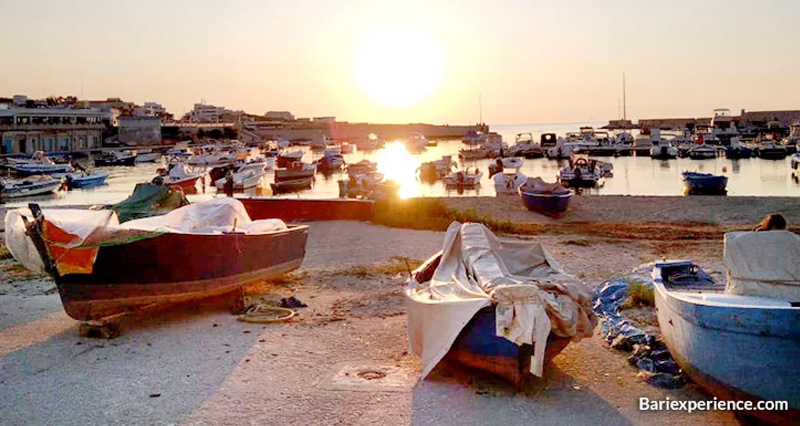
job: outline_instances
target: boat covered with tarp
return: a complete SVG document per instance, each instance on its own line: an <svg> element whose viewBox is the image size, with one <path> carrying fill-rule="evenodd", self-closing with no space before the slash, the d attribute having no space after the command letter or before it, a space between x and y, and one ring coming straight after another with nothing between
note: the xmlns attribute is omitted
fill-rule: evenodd
<svg viewBox="0 0 800 426"><path fill-rule="evenodd" d="M126 222L130 220L165 214L175 209L189 204L183 192L161 185L150 183L142 183L137 184L131 196L119 203L103 206L104 209L112 210L116 212L120 222Z"/></svg>
<svg viewBox="0 0 800 426"><path fill-rule="evenodd" d="M154 306L235 293L248 283L275 277L299 267L304 257L308 226L287 225L280 219L251 220L241 202L232 198L217 198L185 206L163 215L121 223L113 210L41 210L37 204L7 212L5 219L6 245L13 256L30 270L47 272L54 278L65 310L73 318L84 321L101 320Z"/></svg>
<svg viewBox="0 0 800 426"><path fill-rule="evenodd" d="M592 293L589 287L574 276L567 274L545 248L538 242L499 239L482 224L453 222L447 230L442 251L431 258L415 271L405 290L408 319L409 350L420 359L423 367L422 377L427 376L442 359L447 359L503 377L519 389L530 372L541 378L545 362L553 358L570 342L591 336L597 320L591 308Z"/></svg>

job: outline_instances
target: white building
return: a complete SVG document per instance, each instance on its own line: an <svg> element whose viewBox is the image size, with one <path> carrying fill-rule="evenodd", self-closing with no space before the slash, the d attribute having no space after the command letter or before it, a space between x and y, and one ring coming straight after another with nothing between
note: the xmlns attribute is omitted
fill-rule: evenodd
<svg viewBox="0 0 800 426"><path fill-rule="evenodd" d="M232 112L223 107L216 106L202 103L194 104L194 109L188 113L188 120L192 122L206 122L215 123L220 121L220 117L224 114L231 114Z"/></svg>
<svg viewBox="0 0 800 426"><path fill-rule="evenodd" d="M144 117L162 117L166 114L166 110L162 105L155 102L145 102L143 106L135 108L134 113L135 116Z"/></svg>
<svg viewBox="0 0 800 426"><path fill-rule="evenodd" d="M0 109L0 153L4 154L27 153L32 153L36 151L73 151L96 150L101 148L106 116L103 112L82 109L60 108L22 108L6 107Z"/></svg>

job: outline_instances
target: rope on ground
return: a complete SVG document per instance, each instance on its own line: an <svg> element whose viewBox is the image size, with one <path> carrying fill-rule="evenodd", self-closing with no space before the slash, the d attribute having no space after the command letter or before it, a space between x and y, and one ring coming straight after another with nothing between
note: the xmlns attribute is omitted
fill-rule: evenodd
<svg viewBox="0 0 800 426"><path fill-rule="evenodd" d="M258 303L249 307L246 311L237 318L239 321L251 323L268 323L285 322L297 315L297 312L291 309ZM279 316L275 316L281 313L285 313L287 315Z"/></svg>

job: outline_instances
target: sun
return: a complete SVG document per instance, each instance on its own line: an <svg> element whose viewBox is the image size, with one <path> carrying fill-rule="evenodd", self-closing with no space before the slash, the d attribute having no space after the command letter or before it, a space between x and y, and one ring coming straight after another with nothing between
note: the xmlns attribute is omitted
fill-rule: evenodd
<svg viewBox="0 0 800 426"><path fill-rule="evenodd" d="M420 101L433 92L441 83L444 69L442 53L438 45L422 31L413 28L400 26L385 27L366 36L356 50L353 67L355 80L363 91L375 101L385 106L394 107L403 107L412 105Z"/></svg>

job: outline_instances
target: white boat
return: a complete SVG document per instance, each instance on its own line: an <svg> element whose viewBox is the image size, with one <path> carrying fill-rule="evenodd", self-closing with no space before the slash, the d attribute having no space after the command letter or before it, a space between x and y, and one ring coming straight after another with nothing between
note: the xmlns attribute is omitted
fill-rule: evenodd
<svg viewBox="0 0 800 426"><path fill-rule="evenodd" d="M690 148L688 152L688 156L692 159L712 159L717 157L717 149L714 147L706 144L702 144Z"/></svg>
<svg viewBox="0 0 800 426"><path fill-rule="evenodd" d="M521 168L524 162L524 158L518 157L507 157L501 159L504 169L513 169L515 170Z"/></svg>
<svg viewBox="0 0 800 426"><path fill-rule="evenodd" d="M51 193L63 185L61 179L54 179L49 176L35 176L26 179L11 181L7 181L0 176L0 196L7 198L13 198Z"/></svg>
<svg viewBox="0 0 800 426"><path fill-rule="evenodd" d="M601 181L606 173L603 165L594 160L583 158L579 158L570 164L563 167L559 172L559 181L571 187L594 187Z"/></svg>
<svg viewBox="0 0 800 426"><path fill-rule="evenodd" d="M486 148L477 148L475 149L463 149L459 151L459 158L466 160L475 160L489 158L493 155L490 150Z"/></svg>
<svg viewBox="0 0 800 426"><path fill-rule="evenodd" d="M73 171L73 167L68 164L57 164L47 157L43 151L38 151L29 159L9 159L12 163L12 169L21 176L61 173L69 173Z"/></svg>
<svg viewBox="0 0 800 426"><path fill-rule="evenodd" d="M547 158L559 160L564 159L570 160L574 157L574 152L572 147L566 145L565 140L561 138L557 138L556 145L547 149L546 154Z"/></svg>
<svg viewBox="0 0 800 426"><path fill-rule="evenodd" d="M679 151L677 147L673 145L670 141L666 140L660 138L660 132L658 132L659 137L655 140L655 136L652 132L650 137L653 137L652 146L650 153L651 158L658 159L673 159L677 158Z"/></svg>
<svg viewBox="0 0 800 426"><path fill-rule="evenodd" d="M467 187L479 185L482 174L477 168L473 169L467 169L463 171L457 171L448 175L443 178L444 185L455 186L463 186Z"/></svg>
<svg viewBox="0 0 800 426"><path fill-rule="evenodd" d="M544 157L544 152L540 143L534 141L531 133L520 133L516 135L514 145L506 149L504 147L504 156L512 157L539 158Z"/></svg>
<svg viewBox="0 0 800 426"><path fill-rule="evenodd" d="M408 151L416 152L421 151L426 149L429 143L429 142L422 133L411 132L410 137L403 141Z"/></svg>
<svg viewBox="0 0 800 426"><path fill-rule="evenodd" d="M433 181L442 178L450 173L454 165L451 155L445 155L441 159L423 163L419 168L420 178L427 181Z"/></svg>
<svg viewBox="0 0 800 426"><path fill-rule="evenodd" d="M275 181L289 180L293 180L308 177L313 177L316 172L317 166L316 164L310 164L298 161L288 164L288 167L276 169L274 172Z"/></svg>
<svg viewBox="0 0 800 426"><path fill-rule="evenodd" d="M351 140L349 144L355 145L359 150L363 151L376 150L384 147L385 141L381 139L374 133L370 133L364 137Z"/></svg>
<svg viewBox="0 0 800 426"><path fill-rule="evenodd" d="M197 181L204 176L204 173L197 173L192 171L186 164L180 162L173 165L166 176L161 176L163 180L163 185L169 187L176 186L184 189L188 189L194 187Z"/></svg>
<svg viewBox="0 0 800 426"><path fill-rule="evenodd" d="M135 159L135 162L139 163L148 162L156 162L161 160L162 154L158 152L146 149L144 150L137 150L138 154Z"/></svg>
<svg viewBox="0 0 800 426"><path fill-rule="evenodd" d="M516 195L518 192L518 188L527 182L527 176L520 172L516 172L514 173L498 173L493 175L492 179L494 184L496 194L511 194Z"/></svg>
<svg viewBox="0 0 800 426"><path fill-rule="evenodd" d="M258 186L259 183L266 173L262 166L262 169L254 168L249 168L232 174L233 186L235 190L241 190ZM228 177L225 177L217 180L214 184L218 190L223 190Z"/></svg>

